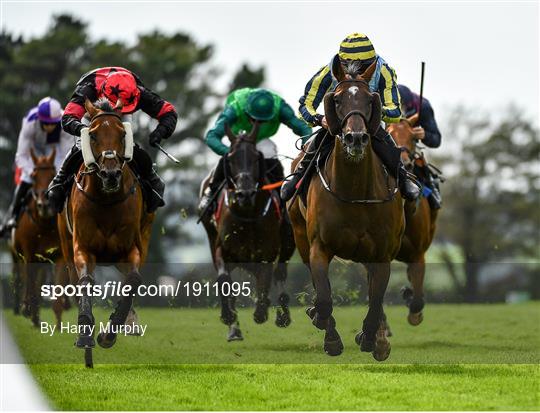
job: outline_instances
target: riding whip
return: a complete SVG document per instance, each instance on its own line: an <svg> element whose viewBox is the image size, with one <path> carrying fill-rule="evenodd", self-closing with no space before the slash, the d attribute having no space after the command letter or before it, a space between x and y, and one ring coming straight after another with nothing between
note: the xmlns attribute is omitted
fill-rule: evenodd
<svg viewBox="0 0 540 413"><path fill-rule="evenodd" d="M180 164L181 162L168 152L159 144L157 142L155 145L160 151L166 155L168 159L169 159L176 164Z"/></svg>
<svg viewBox="0 0 540 413"><path fill-rule="evenodd" d="M418 111L418 119L420 122L420 117L421 113L423 98L424 75L425 69L425 62L422 61L421 64L421 71L420 90L419 106Z"/></svg>

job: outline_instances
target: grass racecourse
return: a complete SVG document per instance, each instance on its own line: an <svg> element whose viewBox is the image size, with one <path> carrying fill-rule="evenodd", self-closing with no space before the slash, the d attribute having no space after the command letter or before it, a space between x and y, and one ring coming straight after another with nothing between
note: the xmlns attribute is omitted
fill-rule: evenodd
<svg viewBox="0 0 540 413"><path fill-rule="evenodd" d="M50 337L31 327L29 320L15 316L6 309L4 314L23 355L53 408L65 410L540 410L540 303L513 305L427 305L423 324L413 328L406 323L406 307L396 306L387 307L387 316L393 331L391 356L387 361L378 364L369 353L361 353L353 340L367 309L363 307L337 307L334 313L346 349L341 356L332 358L322 352L323 333L313 327L301 307L292 309L293 324L285 330L273 325L274 311L266 324L256 325L252 320L251 309L241 309L240 319L245 341L226 343L226 328L218 319L218 309L139 309L140 323L149 325L144 337L120 336L115 346L107 350L97 347L94 351L94 370L83 367L83 352L73 347L74 335L57 333ZM95 309L96 322L106 321L109 311ZM76 322L76 309L71 309L65 316L65 321ZM52 310L42 310L43 321L53 322Z"/></svg>

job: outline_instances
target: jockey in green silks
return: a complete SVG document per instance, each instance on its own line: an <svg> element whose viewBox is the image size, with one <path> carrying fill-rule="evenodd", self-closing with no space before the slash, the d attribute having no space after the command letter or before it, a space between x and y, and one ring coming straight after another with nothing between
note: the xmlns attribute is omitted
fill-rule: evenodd
<svg viewBox="0 0 540 413"><path fill-rule="evenodd" d="M260 88L244 88L233 91L227 98L225 108L219 116L214 126L208 131L205 139L208 146L217 154L222 156L211 175L209 185L204 193L199 206L200 210L204 210L225 178L223 171L223 156L228 153L229 147L221 141L226 133L227 124L235 135L242 131L251 131L254 121L260 123L257 139L257 149L263 154L268 178L272 183L284 180L283 167L277 157L277 149L275 144L269 139L276 134L281 124L285 124L297 135L302 137L304 144L311 133L311 129L305 121L296 117L292 108L279 96L273 92Z"/></svg>

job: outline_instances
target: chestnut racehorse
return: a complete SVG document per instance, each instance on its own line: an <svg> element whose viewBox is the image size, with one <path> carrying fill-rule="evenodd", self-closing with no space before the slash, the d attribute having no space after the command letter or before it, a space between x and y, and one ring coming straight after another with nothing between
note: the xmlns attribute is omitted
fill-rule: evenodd
<svg viewBox="0 0 540 413"><path fill-rule="evenodd" d="M51 263L55 263L56 269L57 283L67 284L64 261L60 249L60 241L57 226L56 214L50 207L45 193L55 174L54 160L57 152L53 150L49 156L37 157L32 149L30 153L34 164L32 176L31 200L25 207L12 234L11 246L14 265L15 280L14 285L16 313L18 310L20 293L23 293L22 310L23 316L30 317L34 326L39 327L40 290L41 286L46 279L51 270ZM69 300L63 296L52 302L56 314L64 306L69 308Z"/></svg>
<svg viewBox="0 0 540 413"><path fill-rule="evenodd" d="M420 324L423 319L424 295L423 288L425 272L425 254L431 243L435 232L438 210L432 210L426 197L422 197L416 202L405 202L405 211L406 226L400 250L396 259L407 264L407 276L412 287L404 287L403 296L409 309L408 320L411 325L415 326ZM397 143L402 149L402 160L409 171L418 174L420 179L425 174L426 162L422 154L417 151L417 144L412 129L418 121L418 113L407 119L403 119L398 123L390 124L387 129Z"/></svg>
<svg viewBox="0 0 540 413"><path fill-rule="evenodd" d="M145 209L139 181L128 164L132 157L133 149L133 138L130 124L121 121L121 101L113 108L106 99L101 99L93 104L86 99L85 108L91 119L89 128L82 130L81 135L84 162L78 172L64 211L59 217L59 227L63 254L76 271L71 271L71 283L83 286L95 283L93 274L97 264L114 264L124 276L124 285L131 286L131 292L135 294L142 280L139 270L146 257L154 214L148 214ZM95 323L92 311L92 299L84 286L83 293L79 298L79 313L78 317L79 333L75 346L85 349L85 359L87 367L92 367L92 349L95 345L92 328ZM99 334L97 340L100 346L108 348L115 344L117 335L114 331L124 324L133 303L133 295L121 297L109 321L110 331Z"/></svg>
<svg viewBox="0 0 540 413"><path fill-rule="evenodd" d="M235 297L228 293L232 280L230 273L236 268L242 268L256 277L256 306L253 317L257 324L267 321L270 302L268 297L273 279L279 290L277 311L275 323L279 327L287 327L291 321L288 305L289 297L284 288L287 275L286 263L295 251L294 239L288 217L282 214L278 195L265 187L264 157L256 150L256 138L260 124L256 122L249 134L243 132L236 137L227 126L226 132L231 142L231 150L224 160L226 183L220 194L218 209L213 217L205 217L202 221L207 232L214 264L218 273L218 283L221 300L221 321L229 327L228 341L243 340L235 307ZM201 195L207 186L207 182L202 182Z"/></svg>
<svg viewBox="0 0 540 413"><path fill-rule="evenodd" d="M316 328L325 330L324 349L328 355L340 355L344 346L336 329L328 271L331 260L336 257L364 264L368 272L369 294L369 309L361 330L354 338L362 351L371 352L375 360L383 361L390 355L390 344L386 336L383 308L383 300L390 274L390 262L397 256L404 228L402 199L397 191L396 183L389 175L372 149L371 140L380 126L381 116L381 106L379 94L370 92L368 84L375 68L374 63L361 75L357 66L349 65L345 72L338 60L333 68L333 73L338 81L334 92L325 95L325 114L331 134L335 144L323 170L319 166L308 190L306 206L298 197L289 207L297 246L303 260L309 267L316 293L313 307L306 310Z"/></svg>

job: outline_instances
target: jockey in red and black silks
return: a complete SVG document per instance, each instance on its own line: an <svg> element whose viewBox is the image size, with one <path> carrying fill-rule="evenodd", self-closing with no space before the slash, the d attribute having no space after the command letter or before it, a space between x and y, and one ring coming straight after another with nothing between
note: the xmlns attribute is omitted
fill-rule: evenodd
<svg viewBox="0 0 540 413"><path fill-rule="evenodd" d="M122 111L123 115L129 115L139 110L158 120L158 126L149 134L149 141L152 146L159 144L161 140L169 138L175 130L178 116L174 106L149 89L145 87L139 77L129 70L121 67L105 67L93 70L83 75L77 84L70 101L66 107L62 119L62 126L65 131L76 136L80 136L81 130L86 126L83 122L83 118L86 112L84 105L86 98L93 102L101 98L107 98L114 107L119 98L123 104ZM130 163L140 177L148 183L152 189L146 202L148 212L153 212L163 204L164 183L153 168L150 156L140 146L134 145L133 159ZM71 178L76 172L82 163L82 153L78 145L75 145L64 162L60 170L49 187L49 199L58 212L62 211L66 195L71 186Z"/></svg>

